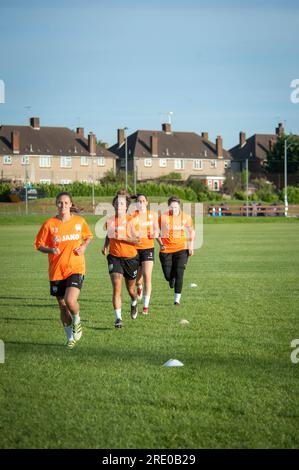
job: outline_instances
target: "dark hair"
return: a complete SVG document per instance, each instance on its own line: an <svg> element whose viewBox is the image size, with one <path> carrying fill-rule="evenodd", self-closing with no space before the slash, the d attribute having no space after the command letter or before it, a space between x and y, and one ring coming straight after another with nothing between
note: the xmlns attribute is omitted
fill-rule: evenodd
<svg viewBox="0 0 299 470"><path fill-rule="evenodd" d="M175 196L171 196L168 200L168 205L169 207L172 202L176 202L180 205L181 203L179 198Z"/></svg>
<svg viewBox="0 0 299 470"><path fill-rule="evenodd" d="M129 206L131 202L131 197L126 190L119 190L114 197L112 203L113 207L115 207L115 203L117 202L119 196L122 196L126 198L126 208L128 209Z"/></svg>
<svg viewBox="0 0 299 470"><path fill-rule="evenodd" d="M147 202L148 200L147 196L143 193L136 193L138 194L131 195L130 198L133 199L138 200L139 197L143 196L146 200Z"/></svg>
<svg viewBox="0 0 299 470"><path fill-rule="evenodd" d="M57 205L60 198L60 197L65 196L69 197L71 204L70 212L74 213L78 213L82 211L82 208L77 207L73 201L72 197L70 193L66 191L61 191L56 197L56 205Z"/></svg>

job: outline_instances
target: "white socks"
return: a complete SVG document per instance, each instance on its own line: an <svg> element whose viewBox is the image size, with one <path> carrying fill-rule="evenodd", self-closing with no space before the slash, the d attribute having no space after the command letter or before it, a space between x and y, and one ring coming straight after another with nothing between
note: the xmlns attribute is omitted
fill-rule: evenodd
<svg viewBox="0 0 299 470"><path fill-rule="evenodd" d="M120 319L122 319L121 311L121 307L120 309L116 309L114 310L115 314L115 318L118 319L122 320Z"/></svg>
<svg viewBox="0 0 299 470"><path fill-rule="evenodd" d="M72 320L72 322L74 325L79 323L80 321L80 315L78 311L78 314L75 315L71 314Z"/></svg>
<svg viewBox="0 0 299 470"><path fill-rule="evenodd" d="M138 305L137 304L137 297L135 300L131 301L131 305L134 306Z"/></svg>
<svg viewBox="0 0 299 470"><path fill-rule="evenodd" d="M174 302L176 303L180 303L181 295L181 293L175 293L174 296Z"/></svg>
<svg viewBox="0 0 299 470"><path fill-rule="evenodd" d="M71 339L75 339L73 337L72 324L68 326L64 326L64 328L66 335L68 341L73 340Z"/></svg>
<svg viewBox="0 0 299 470"><path fill-rule="evenodd" d="M147 308L149 307L150 297L151 296L144 295L144 307Z"/></svg>

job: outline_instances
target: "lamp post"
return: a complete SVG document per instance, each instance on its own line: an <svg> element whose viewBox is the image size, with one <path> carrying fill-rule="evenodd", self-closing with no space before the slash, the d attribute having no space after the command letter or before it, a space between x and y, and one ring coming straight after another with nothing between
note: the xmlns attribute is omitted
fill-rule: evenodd
<svg viewBox="0 0 299 470"><path fill-rule="evenodd" d="M128 163L127 146L127 135L126 131L129 129L126 127L124 127L125 135L125 188L127 192L128 182Z"/></svg>
<svg viewBox="0 0 299 470"><path fill-rule="evenodd" d="M248 159L246 159L246 215L248 218Z"/></svg>
<svg viewBox="0 0 299 470"><path fill-rule="evenodd" d="M93 215L95 211L95 199L94 182L94 163L95 161L93 156L92 159L92 203Z"/></svg>
<svg viewBox="0 0 299 470"><path fill-rule="evenodd" d="M288 205L287 186L287 150L288 146L287 145L287 141L290 136L289 137L285 139L284 144L284 191L285 189L284 196L285 213L285 217L287 217L288 213Z"/></svg>

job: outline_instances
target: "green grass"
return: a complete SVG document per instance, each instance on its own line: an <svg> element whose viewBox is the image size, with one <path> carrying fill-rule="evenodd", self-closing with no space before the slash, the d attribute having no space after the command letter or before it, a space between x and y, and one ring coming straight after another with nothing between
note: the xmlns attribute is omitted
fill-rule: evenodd
<svg viewBox="0 0 299 470"><path fill-rule="evenodd" d="M154 269L151 313L148 318L139 317L134 323L129 317L128 295L123 294L124 328L115 332L111 301L111 288L104 257L98 254L103 241L95 239L87 253L88 274L81 295L81 313L85 335L73 351L64 350L65 340L54 299L48 295L47 257L33 250L33 240L39 225L1 225L0 230L1 284L0 307L0 337L6 345L6 363L0 365L0 448L299 448L299 415L298 382L299 366L290 362L290 341L298 336L299 272L298 225L289 223L243 224L212 223L204 226L204 245L189 262L186 272L181 307L174 309L172 293L162 276L158 259ZM166 368L161 365L170 358L180 359L185 365L180 368ZM184 327L178 322L184 317L191 323ZM189 288L191 281L199 286L194 289Z"/></svg>

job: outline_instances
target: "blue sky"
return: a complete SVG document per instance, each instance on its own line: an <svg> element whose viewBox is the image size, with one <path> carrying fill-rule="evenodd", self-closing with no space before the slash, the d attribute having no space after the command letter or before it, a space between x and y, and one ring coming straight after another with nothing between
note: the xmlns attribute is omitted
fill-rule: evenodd
<svg viewBox="0 0 299 470"><path fill-rule="evenodd" d="M215 0L206 1L180 0L71 0L26 0L0 0L1 27L0 32L1 55L0 78L5 82L5 103L0 105L0 124L27 124L29 116L40 116L42 125L74 127L85 127L85 132L94 131L98 137L112 145L116 139L117 128L128 126L130 133L138 129L159 130L162 122L167 122L167 112L172 111L173 130L179 131L208 132L212 141L221 134L227 149L238 143L239 130L244 130L248 136L256 132L273 133L278 122L285 122L287 131L299 134L299 104L293 104L290 99L292 79L299 78L299 1Z"/></svg>

